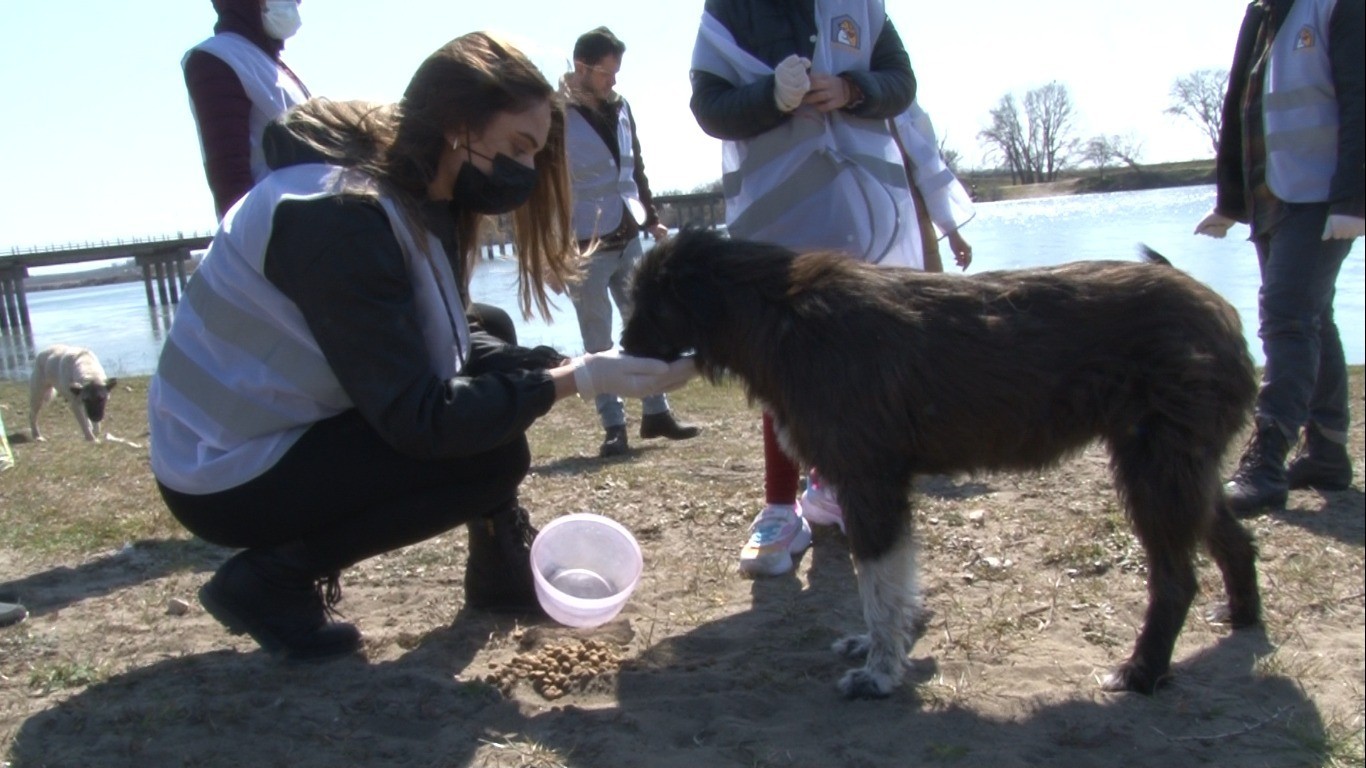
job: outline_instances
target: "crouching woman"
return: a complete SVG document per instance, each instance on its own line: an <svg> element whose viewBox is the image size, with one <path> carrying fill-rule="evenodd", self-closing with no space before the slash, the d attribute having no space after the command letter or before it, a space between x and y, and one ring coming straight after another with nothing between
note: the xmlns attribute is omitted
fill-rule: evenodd
<svg viewBox="0 0 1366 768"><path fill-rule="evenodd" d="M691 365L600 354L567 360L552 350L519 348L506 313L469 303L468 287L483 216L514 212L521 311L549 313L546 287L573 281L577 258L567 190L563 108L549 84L521 52L485 34L472 32L440 48L419 67L398 105L378 106L311 100L292 110L271 132L273 171L227 214L182 300L148 392L152 467L165 503L184 527L209 542L240 549L199 590L205 609L232 632L248 632L265 650L287 659L319 659L355 653L362 645L357 628L332 620L342 570L368 558L466 525L470 541L464 584L466 605L485 610L535 611L528 547L535 532L517 494L531 462L525 431L558 401L572 394L642 396L677 388L694 373Z"/></svg>

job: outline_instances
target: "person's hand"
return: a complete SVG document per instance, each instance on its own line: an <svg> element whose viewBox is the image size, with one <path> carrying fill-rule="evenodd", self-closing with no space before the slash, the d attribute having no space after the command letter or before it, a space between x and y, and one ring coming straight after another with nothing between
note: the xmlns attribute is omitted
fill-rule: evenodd
<svg viewBox="0 0 1366 768"><path fill-rule="evenodd" d="M775 73L774 101L779 110L783 112L791 112L801 105L803 98L811 87L811 81L808 71L811 64L809 59L792 54L777 65Z"/></svg>
<svg viewBox="0 0 1366 768"><path fill-rule="evenodd" d="M948 233L947 238L951 249L955 257L955 262L962 270L966 270L970 265L972 261L972 249L970 245L962 236L958 229Z"/></svg>
<svg viewBox="0 0 1366 768"><path fill-rule="evenodd" d="M646 228L656 242L661 243L668 239L669 235L668 228L658 222Z"/></svg>
<svg viewBox="0 0 1366 768"><path fill-rule="evenodd" d="M641 398L671 391L684 385L698 373L693 358L683 357L670 364L658 359L628 356L617 350L610 350L605 352L586 354L573 360L573 375L578 393L584 400L600 394L611 394L632 398Z"/></svg>
<svg viewBox="0 0 1366 768"><path fill-rule="evenodd" d="M1215 211L1210 211L1197 225L1193 233L1220 239L1224 238L1230 228L1234 225L1236 221Z"/></svg>
<svg viewBox="0 0 1366 768"><path fill-rule="evenodd" d="M1330 214L1327 219L1321 239L1325 241L1332 240L1352 240L1363 236L1366 229L1366 219L1349 215L1335 214Z"/></svg>
<svg viewBox="0 0 1366 768"><path fill-rule="evenodd" d="M854 101L854 87L847 79L837 76L821 74L811 74L810 79L811 83L810 88L803 99L803 103L813 106L822 113L827 113L843 108Z"/></svg>

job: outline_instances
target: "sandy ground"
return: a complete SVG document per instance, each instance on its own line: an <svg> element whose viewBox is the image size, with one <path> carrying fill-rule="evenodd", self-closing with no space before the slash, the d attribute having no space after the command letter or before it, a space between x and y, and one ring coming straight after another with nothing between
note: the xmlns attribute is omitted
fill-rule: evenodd
<svg viewBox="0 0 1366 768"><path fill-rule="evenodd" d="M560 408L532 432L533 444L572 444L570 456L538 453L524 500L542 524L558 512L591 511L613 516L634 531L645 553L645 577L620 617L597 630L573 630L462 611L463 530L362 564L345 574L343 612L366 634L366 657L310 666L283 666L221 628L196 602L195 591L228 552L184 537L140 542L78 561L47 561L0 548L0 591L20 592L34 615L0 633L0 760L5 766L678 766L1198 766L1360 765L1363 721L1363 498L1361 481L1342 493L1295 492L1287 511L1248 521L1260 541L1267 630L1231 633L1193 613L1177 645L1173 681L1155 697L1102 694L1096 679L1128 653L1145 602L1143 561L1118 509L1100 449L1036 474L925 479L917 501L923 580L933 617L906 684L885 701L844 701L834 685L849 664L829 651L832 641L863 626L843 535L825 527L788 577L751 581L737 574L735 556L762 498L758 418L737 392L701 398L694 385L674 399L681 412L704 423L706 434L690 445L641 441L627 461L598 461L593 416L585 405ZM1200 605L1218 598L1217 573L1202 559ZM1354 431L1354 459L1362 467L1361 423Z"/></svg>

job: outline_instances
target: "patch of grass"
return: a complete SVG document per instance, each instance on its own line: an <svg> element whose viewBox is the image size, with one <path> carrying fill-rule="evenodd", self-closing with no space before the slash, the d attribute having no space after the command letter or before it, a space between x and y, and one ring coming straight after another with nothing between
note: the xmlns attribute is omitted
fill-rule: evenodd
<svg viewBox="0 0 1366 768"><path fill-rule="evenodd" d="M934 762L957 762L967 757L971 752L970 748L965 745L957 744L943 744L933 743L926 746L927 758Z"/></svg>
<svg viewBox="0 0 1366 768"><path fill-rule="evenodd" d="M31 688L44 695L55 692L80 688L104 681L110 676L111 671L107 663L101 662L70 660L59 660L37 664L30 672L28 681Z"/></svg>

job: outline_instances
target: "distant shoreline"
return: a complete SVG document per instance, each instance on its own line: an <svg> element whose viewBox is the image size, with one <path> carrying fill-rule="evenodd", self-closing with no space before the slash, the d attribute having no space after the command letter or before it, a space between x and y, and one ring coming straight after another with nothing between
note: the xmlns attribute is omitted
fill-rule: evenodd
<svg viewBox="0 0 1366 768"><path fill-rule="evenodd" d="M961 174L960 179L967 186L977 202L996 202L1010 200L1192 186L1214 183L1215 164L1213 159L1141 166L1138 170L1126 168L1101 170L1091 169L1062 171L1056 181L1025 185L1011 184L1010 174L997 171L969 171ZM117 284L143 280L141 269L132 265L121 264L77 273L31 276L26 279L25 286L28 291L58 290Z"/></svg>
<svg viewBox="0 0 1366 768"><path fill-rule="evenodd" d="M1031 184L1013 184L1009 174L997 171L987 172L968 171L961 174L960 179L967 186L977 202L991 202L1042 197L1134 191L1215 184L1215 161L1210 159L1140 166L1137 170L1126 168L1069 170L1061 172L1056 181Z"/></svg>
<svg viewBox="0 0 1366 768"><path fill-rule="evenodd" d="M32 292L90 287L141 281L143 277L140 267L121 264L74 273L30 276L25 279L25 291Z"/></svg>

